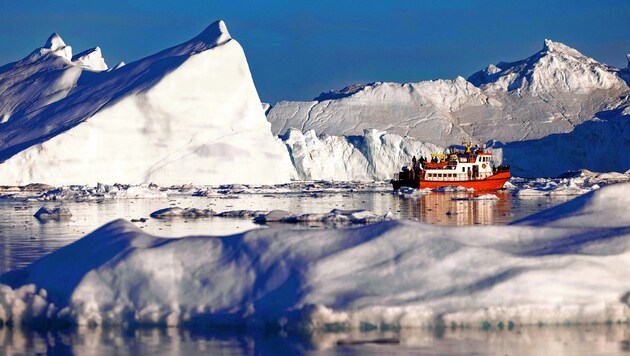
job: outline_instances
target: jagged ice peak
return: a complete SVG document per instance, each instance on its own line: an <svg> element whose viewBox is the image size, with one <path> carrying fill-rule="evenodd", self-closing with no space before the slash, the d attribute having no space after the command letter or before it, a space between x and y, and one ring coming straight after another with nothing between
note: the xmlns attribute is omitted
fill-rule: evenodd
<svg viewBox="0 0 630 356"><path fill-rule="evenodd" d="M63 40L57 33L53 33L47 40L43 48L47 48L53 51L55 51L66 46L65 42Z"/></svg>
<svg viewBox="0 0 630 356"><path fill-rule="evenodd" d="M212 23L197 36L193 40L201 41L207 44L218 45L225 43L231 39L231 37L223 20L219 20Z"/></svg>
<svg viewBox="0 0 630 356"><path fill-rule="evenodd" d="M69 61L72 61L72 50L71 46L66 45L62 38L56 33L53 33L47 40L44 46L39 52L40 55L46 53L51 53L60 57L64 58Z"/></svg>
<svg viewBox="0 0 630 356"><path fill-rule="evenodd" d="M566 54L575 57L587 57L575 49L568 46L562 43L553 41L545 38L543 48L541 52L552 53L562 54Z"/></svg>
<svg viewBox="0 0 630 356"><path fill-rule="evenodd" d="M72 57L72 62L82 67L93 70L98 71L107 70L108 68L106 64L102 55L100 47L96 47L87 50L76 55Z"/></svg>

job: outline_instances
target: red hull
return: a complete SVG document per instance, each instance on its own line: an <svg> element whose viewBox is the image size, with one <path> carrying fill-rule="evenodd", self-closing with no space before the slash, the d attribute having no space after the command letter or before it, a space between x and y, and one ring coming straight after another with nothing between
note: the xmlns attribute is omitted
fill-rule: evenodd
<svg viewBox="0 0 630 356"><path fill-rule="evenodd" d="M420 189L430 188L430 189L448 186L462 186L466 188L472 188L478 191L485 191L498 190L502 189L504 185L510 177L510 171L497 173L485 179L461 181L432 181L420 180L419 185Z"/></svg>
<svg viewBox="0 0 630 356"><path fill-rule="evenodd" d="M485 179L460 181L439 181L413 180L392 180L394 190L396 190L403 186L422 189L428 188L432 189L441 187L452 186L462 186L466 188L471 188L477 191L490 191L502 189L505 183L510 177L510 171L501 171Z"/></svg>

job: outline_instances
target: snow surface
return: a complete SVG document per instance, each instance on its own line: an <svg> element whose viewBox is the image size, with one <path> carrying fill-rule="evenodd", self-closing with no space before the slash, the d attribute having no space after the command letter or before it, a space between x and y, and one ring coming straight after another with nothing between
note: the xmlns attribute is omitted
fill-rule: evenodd
<svg viewBox="0 0 630 356"><path fill-rule="evenodd" d="M47 41L44 47L37 49L24 59L0 67L0 123L5 124L11 120L25 121L24 116L66 97L82 75L83 68L76 66L72 63L72 48L66 45L59 35L54 33ZM5 140L4 136L0 134L1 142ZM4 126L0 126L1 133Z"/></svg>
<svg viewBox="0 0 630 356"><path fill-rule="evenodd" d="M179 325L193 323L281 327L285 329L376 328L463 325L509 325L630 322L628 271L630 267L630 216L626 213L630 198L630 183L607 186L508 226L445 227L406 221L390 221L359 228L322 230L261 229L230 236L202 236L168 239L151 236L126 221L117 220L20 270L0 275L0 320L16 324L66 320L80 325L103 324Z"/></svg>
<svg viewBox="0 0 630 356"><path fill-rule="evenodd" d="M500 62L472 75L467 79L426 81L417 83L389 83L381 82L353 85L341 90L322 94L312 101L296 102L283 101L274 105L267 115L274 133L281 134L292 128L305 132L312 130L319 135L342 136L361 135L365 129L374 129L415 139L445 147L467 140L480 144L491 140L513 143L514 151L503 152L508 164L513 164L516 175L537 176L548 176L572 169L585 168L602 171L626 171L630 166L627 156L620 159L602 159L605 153L615 155L629 148L628 134L630 107L627 84L623 80L628 72L598 62L561 43L545 40L542 50L528 58L512 63ZM574 149L567 156L561 150L572 146L592 145L597 154L583 148L584 155ZM542 153L545 162L533 162ZM520 151L525 146L533 148ZM520 158L531 161L526 164ZM543 153L542 147L550 148Z"/></svg>
<svg viewBox="0 0 630 356"><path fill-rule="evenodd" d="M217 21L191 40L111 71L94 72L82 69L104 69L98 48L82 54L71 63L71 54L59 36L53 35L46 46L20 61L0 69L0 114L6 122L0 126L0 174L4 184L22 185L33 182L45 182L56 186L76 184L117 183L135 184L153 182L163 185L173 184L272 183L288 182L294 173L290 160L280 140L271 135L241 46L231 38L223 21Z"/></svg>
<svg viewBox="0 0 630 356"><path fill-rule="evenodd" d="M589 93L592 89L603 89L624 88L622 82L616 74L617 69L598 62L563 44L546 39L542 50L534 55L524 60L511 63L500 62L472 75L469 79L471 83L488 91L527 91L532 94L539 95L556 92L565 92L579 94Z"/></svg>

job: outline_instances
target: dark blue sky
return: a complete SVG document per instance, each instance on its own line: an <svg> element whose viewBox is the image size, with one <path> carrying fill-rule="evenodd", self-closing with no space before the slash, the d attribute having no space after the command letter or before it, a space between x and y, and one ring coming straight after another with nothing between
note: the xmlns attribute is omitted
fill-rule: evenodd
<svg viewBox="0 0 630 356"><path fill-rule="evenodd" d="M231 34L244 47L261 100L273 103L280 100L308 100L327 90L341 88L349 84L376 81L412 82L429 79L452 79L459 75L466 77L490 63L522 59L538 51L546 38L564 43L599 61L618 67L626 67L625 53L630 53L630 0L519 1L481 1L361 0L264 1L260 0L218 2L210 0L178 1L159 0L145 1L126 1L12 0L2 2L0 13L0 65L19 59L41 46L52 32L58 32L75 53L99 45L110 67L122 60L130 62L191 38L217 19L225 20Z"/></svg>

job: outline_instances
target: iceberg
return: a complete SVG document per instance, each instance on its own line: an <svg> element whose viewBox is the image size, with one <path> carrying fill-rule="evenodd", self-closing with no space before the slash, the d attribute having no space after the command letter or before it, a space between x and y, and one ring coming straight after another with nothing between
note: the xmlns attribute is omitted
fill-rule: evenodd
<svg viewBox="0 0 630 356"><path fill-rule="evenodd" d="M627 155L630 100L627 94L630 89L624 79L630 78L627 68L621 70L596 61L561 43L545 40L542 49L528 58L511 63L501 62L489 66L465 79L423 81L416 83L396 83L380 82L352 85L345 88L324 93L310 101L282 101L272 106L267 115L275 135L291 129L307 132L313 130L315 135L348 136L362 135L365 129L373 129L445 147L467 141L481 144L489 141L505 143L504 163L512 165L514 174L530 177L554 176L567 170L584 168L601 171L624 171L628 169Z"/></svg>
<svg viewBox="0 0 630 356"><path fill-rule="evenodd" d="M57 34L53 35L45 46L21 61L3 67L0 71L0 114L4 123L0 125L0 174L4 184L19 185L35 182L46 182L55 186L79 184L89 185L121 183L130 184L154 183L162 185L193 183L215 185L227 183L270 184L288 182L295 174L283 143L271 134L242 47L229 35L224 21L217 21L191 40L131 63L108 70L98 47L73 57L70 49Z"/></svg>
<svg viewBox="0 0 630 356"><path fill-rule="evenodd" d="M581 323L613 323L630 321L630 286L626 277L630 266L630 218L627 213L630 196L630 183L607 186L507 226L479 226L453 227L429 225L411 221L386 221L358 228L319 230L261 229L228 236L196 236L173 239L153 236L123 220L116 220L24 268L0 275L0 321L8 324L68 322L80 325L177 325L200 324L279 328L286 330L306 330L404 328L443 326L523 325Z"/></svg>

